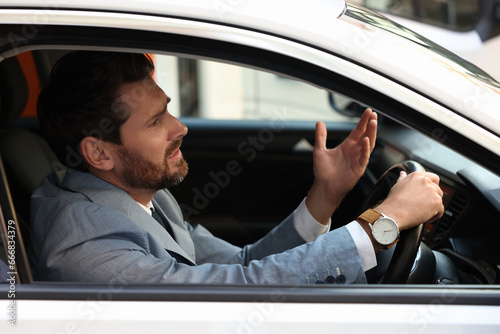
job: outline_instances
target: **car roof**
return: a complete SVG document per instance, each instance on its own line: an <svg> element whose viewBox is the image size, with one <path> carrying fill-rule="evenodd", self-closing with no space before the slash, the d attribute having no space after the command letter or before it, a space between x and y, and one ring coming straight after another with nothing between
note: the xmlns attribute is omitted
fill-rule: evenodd
<svg viewBox="0 0 500 334"><path fill-rule="evenodd" d="M316 24L338 18L344 11L346 7L346 2L342 0L287 1L283 0L275 0L271 1L261 0L246 1L242 0L215 0L211 1L201 0L124 0L120 1L112 0L87 0L55 1L49 5L46 0L1 0L0 7L22 8L35 8L58 9L68 8L81 9L90 9L112 11L150 14L191 18L209 21L231 23L246 26L265 27L288 26L292 21L294 26L308 26L312 30L316 30Z"/></svg>
<svg viewBox="0 0 500 334"><path fill-rule="evenodd" d="M236 0L186 0L83 0L59 1L49 6L45 0L0 0L0 7L9 8L75 9L147 14L209 22L261 32L298 42L351 60L360 65L392 79L459 113L466 118L500 135L500 123L497 110L500 103L500 84L477 67L421 36L387 19L379 14L339 0L292 1L282 0L254 0L250 1Z"/></svg>

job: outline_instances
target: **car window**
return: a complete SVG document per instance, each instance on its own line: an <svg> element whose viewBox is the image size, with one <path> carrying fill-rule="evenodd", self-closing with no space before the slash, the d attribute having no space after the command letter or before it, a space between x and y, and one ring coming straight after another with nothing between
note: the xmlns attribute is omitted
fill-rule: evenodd
<svg viewBox="0 0 500 334"><path fill-rule="evenodd" d="M448 0L444 1L440 0L419 0L415 1L405 0L375 0L353 0L352 2L366 7L372 9L387 13L404 17L411 19L425 22L431 24L445 27L454 30L472 30L479 18L480 5L479 0L465 1Z"/></svg>
<svg viewBox="0 0 500 334"><path fill-rule="evenodd" d="M337 96L333 100L331 95L324 89L293 79L272 73L241 66L207 60L179 58L174 56L154 55L155 67L155 78L159 86L173 99L173 103L169 104L169 110L174 116L189 117L195 117L203 119L254 120L262 120L271 119L277 115L285 113L288 120L333 121L349 121L353 118L339 112L351 102Z"/></svg>
<svg viewBox="0 0 500 334"><path fill-rule="evenodd" d="M332 131L329 138L332 146L344 137L357 121L358 115L352 112L353 100L306 82L242 65L166 55L150 54L155 64L154 79L172 100L168 109L173 115L180 118L190 130L183 144L183 151L190 164L190 177L173 191L186 220L194 224L201 224L216 235L233 244L241 246L255 242L290 214L302 200L312 182L311 163L310 159L314 137L314 122L324 120ZM61 50L55 52L49 50L33 54L36 60L43 57L51 61L37 62L40 82L47 82L46 76L59 58L68 52ZM219 188L216 196L212 193L213 175L219 176L225 173L228 165L236 162L243 172L235 174L230 180L231 186L216 184ZM28 115L36 115L35 110L24 110L24 117L16 126L24 129L28 127L37 132L37 125L30 122ZM14 204L21 218L29 222L29 216L20 205L26 201L16 194ZM279 185L273 193L260 194L267 183ZM189 122L197 119L209 120L201 128ZM61 165L50 156L47 173L56 165ZM20 166L9 165L9 182L14 179L12 171ZM288 121L296 121L297 126L285 130ZM210 201L206 204L199 202L200 196L198 191ZM36 99L39 89L29 92L31 98ZM30 86L38 84L27 77ZM40 175L39 184L46 175ZM252 206L258 206L260 210L254 210ZM225 126L224 133L219 130Z"/></svg>

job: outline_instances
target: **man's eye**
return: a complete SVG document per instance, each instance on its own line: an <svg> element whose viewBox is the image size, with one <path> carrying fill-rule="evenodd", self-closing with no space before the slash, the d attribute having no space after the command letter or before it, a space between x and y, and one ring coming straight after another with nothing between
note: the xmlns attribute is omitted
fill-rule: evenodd
<svg viewBox="0 0 500 334"><path fill-rule="evenodd" d="M160 118L156 118L153 123L152 122L150 126L152 127L157 126L160 122Z"/></svg>

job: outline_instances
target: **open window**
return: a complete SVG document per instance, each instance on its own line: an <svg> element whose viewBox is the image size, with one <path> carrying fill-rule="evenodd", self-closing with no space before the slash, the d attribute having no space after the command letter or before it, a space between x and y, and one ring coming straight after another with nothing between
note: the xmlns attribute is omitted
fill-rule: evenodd
<svg viewBox="0 0 500 334"><path fill-rule="evenodd" d="M355 114L346 115L338 111L354 103L380 110L380 139L367 172L358 185L348 196L333 218L333 226L341 226L356 216L359 203L379 176L393 164L409 158L417 158L444 177L457 193L462 193L465 186L455 174L455 170L442 168L442 164L435 165L431 158L450 153L441 142L486 156L491 154L438 122L424 116L417 110L365 84L310 62L256 47L215 40L164 33L131 30L61 26L39 31L40 42L49 37L51 42L19 54L32 54L41 83L59 55L71 49L101 49L152 53L157 65L156 80L173 99L171 111L191 129L184 143L184 153L191 166L190 176L179 186L172 190L183 208L186 219L194 224L201 223L217 235L239 246L254 241L273 227L299 204L313 181L311 150L314 143L314 124L316 120L326 120L329 131L328 147L333 147L345 138L356 122ZM181 300L242 301L267 300L271 287L198 287L201 294L192 294L192 287L178 286L140 286L137 291L133 286L113 292L113 299L132 300ZM309 293L309 288L299 289L286 287L286 301L329 302L343 294L347 296L334 301L369 302L376 300L387 302L402 302L403 286L399 292L388 297L385 288L370 287L369 292L355 287L343 287L344 292L326 288L324 292ZM49 293L54 293L55 298L85 299L103 287L97 283L84 286L55 282L44 284L33 282L26 290L26 298L43 298ZM217 184L216 175L226 170L228 161L237 161L242 170L225 185ZM9 129L22 128L37 136L37 123L34 117L24 117L9 124ZM21 208L29 206L27 202L14 200L13 206L2 200L3 215L10 210L26 214ZM61 164L49 156L44 174L61 168ZM430 302L439 290L417 296L413 301ZM15 184L10 174L18 171L15 164L7 169L7 181L2 186ZM488 205L488 217L496 217L494 209ZM56 291L62 286L69 288L67 295ZM29 268L25 257L15 258ZM445 132L447 137L434 133L435 128ZM44 152L45 148L31 145L38 152ZM25 282L32 282L27 273ZM464 238L466 229L459 236Z"/></svg>

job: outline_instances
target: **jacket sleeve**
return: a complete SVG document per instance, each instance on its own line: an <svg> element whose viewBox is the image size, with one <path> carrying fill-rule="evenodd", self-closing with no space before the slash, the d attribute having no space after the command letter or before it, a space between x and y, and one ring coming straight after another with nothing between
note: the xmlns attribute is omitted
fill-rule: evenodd
<svg viewBox="0 0 500 334"><path fill-rule="evenodd" d="M196 261L198 264L207 263L238 264L247 265L253 260L259 260L267 256L280 253L305 243L294 227L293 220L293 213L281 223L256 242L242 248L234 246L221 239L214 236L207 230L203 227L199 225L190 229L192 238L195 245L196 253Z"/></svg>
<svg viewBox="0 0 500 334"><path fill-rule="evenodd" d="M32 197L32 228L33 262L39 279L58 281L115 282L125 284L159 283L226 284L270 284L297 285L313 283L318 279L325 279L329 273L334 273L339 269L346 279L346 283L366 282L355 244L346 228L341 228L320 236L313 242L304 244L293 227L293 214L260 241L243 249L231 245L213 236L201 226L193 228L180 217L175 217L177 223L186 227L196 245L195 252L201 254L196 266L180 263L167 251L154 234L147 231L131 220L120 211L101 204L91 202L87 197L77 193L72 193L54 198L41 193ZM171 206L173 215L180 215L176 204Z"/></svg>
<svg viewBox="0 0 500 334"><path fill-rule="evenodd" d="M44 280L107 282L118 282L126 284L160 283L175 284L253 284L294 285L313 284L317 279L324 280L331 273L335 273L337 267L346 278L346 283L365 283L365 278L356 248L345 228L340 228L318 238L315 242L304 244L281 253L270 255L258 260L249 261L248 265L206 263L194 266L179 263L166 252L162 256L151 254L148 245L151 241L146 235L135 235L131 238L123 233L116 232L73 245L65 244L44 244L39 272Z"/></svg>
<svg viewBox="0 0 500 334"><path fill-rule="evenodd" d="M227 264L205 263L194 266L179 263L156 243L154 237L109 209L96 206L92 203L76 203L62 207L58 215L51 218L51 222L35 238L35 245L38 249L37 267L40 280L103 282L114 282L124 284L158 283L207 284L270 284L297 285L313 283L318 279L325 279L329 273L335 273L337 267L346 278L346 283L361 283L366 281L356 247L347 230L344 227L322 235L313 242L304 244L282 252L266 256L259 260L251 260L245 265L239 263ZM192 234L201 233L194 228Z"/></svg>
<svg viewBox="0 0 500 334"><path fill-rule="evenodd" d="M287 218L262 238L253 244L240 248L212 235L209 231L199 225L194 227L183 221L182 212L177 202L170 192L164 191L167 200L164 204L169 207L169 216L175 220L182 220L189 230L195 246L196 254L196 261L197 265L211 264L236 264L253 269L252 273L262 271L262 266L265 262L267 267L273 267L272 271L280 274L280 280L272 282L276 284L281 280L288 282L283 276L290 277L295 276L283 268L279 270L270 265L278 259L284 261L280 265L285 267L298 260L293 268L299 269L303 260L314 266L308 268L304 267L302 273L293 280L298 284L302 277L302 283L315 282L318 278L323 279L327 277L329 273L334 274L338 268L343 274L351 269L352 278L350 282L365 282L365 276L361 266L361 260L351 234L344 228L330 232L319 238L313 243L306 244L294 227L294 214L290 214ZM332 263L338 263L339 266L328 266L325 257L331 257ZM253 283L263 283L264 277L261 272L258 279L254 278ZM349 264L346 266L340 263L344 262ZM291 270L296 274L296 270Z"/></svg>
<svg viewBox="0 0 500 334"><path fill-rule="evenodd" d="M305 242L294 227L294 214L290 214L287 218L258 241L242 248L233 245L221 239L216 237L203 227L198 225L194 228L189 224L183 220L182 210L173 195L167 190L162 190L155 198L164 209L171 221L180 225L184 225L183 228L188 229L191 235L195 248L197 264L209 263L230 264L238 264L247 265L253 260L259 260L269 255L280 253L305 243Z"/></svg>

